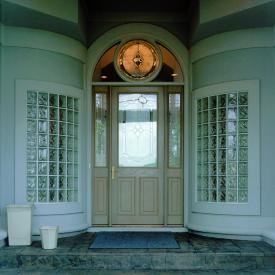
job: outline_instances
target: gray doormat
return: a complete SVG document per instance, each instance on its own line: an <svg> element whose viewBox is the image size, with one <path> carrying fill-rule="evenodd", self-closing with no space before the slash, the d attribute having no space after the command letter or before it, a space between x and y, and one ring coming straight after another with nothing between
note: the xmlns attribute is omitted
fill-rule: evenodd
<svg viewBox="0 0 275 275"><path fill-rule="evenodd" d="M97 235L89 248L94 249L178 249L179 245L175 239L173 233L169 232L100 232L95 234Z"/></svg>

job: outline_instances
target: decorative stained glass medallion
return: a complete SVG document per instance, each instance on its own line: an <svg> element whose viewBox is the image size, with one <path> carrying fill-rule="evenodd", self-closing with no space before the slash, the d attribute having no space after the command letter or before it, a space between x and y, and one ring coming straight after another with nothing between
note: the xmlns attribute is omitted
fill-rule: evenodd
<svg viewBox="0 0 275 275"><path fill-rule="evenodd" d="M157 45L148 42L143 40L131 40L119 47L116 53L115 63L115 67L117 71L121 78L127 81L148 81L153 79L158 73L161 67L162 58L161 57L161 53Z"/></svg>

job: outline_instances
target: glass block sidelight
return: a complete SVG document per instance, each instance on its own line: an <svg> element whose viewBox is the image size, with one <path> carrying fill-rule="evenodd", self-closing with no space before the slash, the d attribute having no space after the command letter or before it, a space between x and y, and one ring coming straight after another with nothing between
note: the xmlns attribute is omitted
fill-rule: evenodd
<svg viewBox="0 0 275 275"><path fill-rule="evenodd" d="M27 202L45 203L66 202L73 202L78 200L78 141L79 135L78 131L79 123L79 99L69 96L55 94L46 92L28 91L27 94Z"/></svg>
<svg viewBox="0 0 275 275"><path fill-rule="evenodd" d="M248 94L245 90L244 92L234 92L227 94L216 95L197 99L196 112L197 119L196 123L197 149L197 200L201 201L231 203L247 203L248 199Z"/></svg>

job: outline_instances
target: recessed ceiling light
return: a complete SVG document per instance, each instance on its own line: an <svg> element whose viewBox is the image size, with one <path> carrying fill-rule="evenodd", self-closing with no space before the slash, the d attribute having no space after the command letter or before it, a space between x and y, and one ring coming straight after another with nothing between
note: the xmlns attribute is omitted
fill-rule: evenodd
<svg viewBox="0 0 275 275"><path fill-rule="evenodd" d="M178 74L176 73L172 73L171 76L174 77L178 76Z"/></svg>
<svg viewBox="0 0 275 275"><path fill-rule="evenodd" d="M106 79L109 78L105 75L102 75L101 78L102 79Z"/></svg>

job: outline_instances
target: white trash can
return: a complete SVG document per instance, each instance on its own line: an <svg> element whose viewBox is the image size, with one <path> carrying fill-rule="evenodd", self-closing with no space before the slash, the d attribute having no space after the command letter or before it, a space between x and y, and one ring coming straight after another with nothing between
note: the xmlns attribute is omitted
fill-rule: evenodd
<svg viewBox="0 0 275 275"><path fill-rule="evenodd" d="M31 231L32 209L33 205L17 205L13 204L15 205L7 205L7 209L8 231L8 241L10 246L23 245L31 245Z"/></svg>
<svg viewBox="0 0 275 275"><path fill-rule="evenodd" d="M58 231L58 226L42 226L40 229L41 238L42 244L42 248L45 249L54 249L57 247Z"/></svg>

